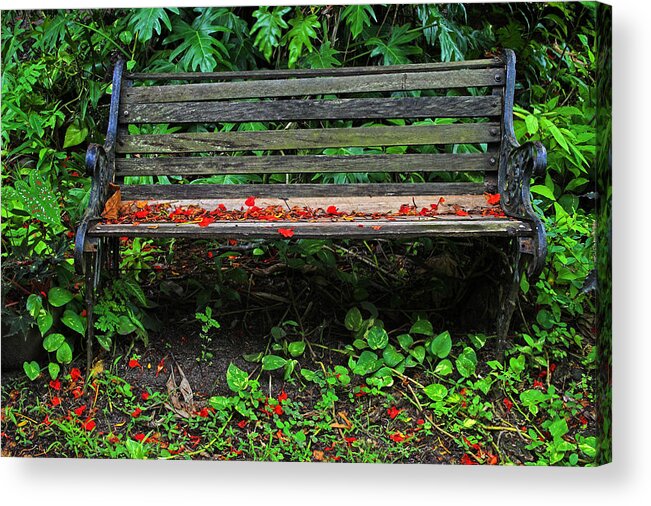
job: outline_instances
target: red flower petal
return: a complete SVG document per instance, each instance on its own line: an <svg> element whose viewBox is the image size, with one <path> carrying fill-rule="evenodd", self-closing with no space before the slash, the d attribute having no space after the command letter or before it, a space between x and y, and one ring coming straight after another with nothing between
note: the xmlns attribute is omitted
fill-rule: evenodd
<svg viewBox="0 0 651 506"><path fill-rule="evenodd" d="M277 415L281 415L283 414L283 410L281 405L279 404L275 406L274 407L274 411Z"/></svg>
<svg viewBox="0 0 651 506"><path fill-rule="evenodd" d="M391 419L395 419L397 415L402 411L400 410L399 410L394 406L393 406L386 411Z"/></svg>
<svg viewBox="0 0 651 506"><path fill-rule="evenodd" d="M402 442L406 439L405 438L402 434L398 433L394 433L389 436L390 439L395 442Z"/></svg>
<svg viewBox="0 0 651 506"><path fill-rule="evenodd" d="M46 415L42 423L48 426L52 423L51 422L48 415Z"/></svg>
<svg viewBox="0 0 651 506"><path fill-rule="evenodd" d="M142 411L140 408L137 408L131 413L131 417L136 418L137 418L141 415Z"/></svg>
<svg viewBox="0 0 651 506"><path fill-rule="evenodd" d="M455 214L458 216L469 216L469 213L466 211L462 209L456 209Z"/></svg>
<svg viewBox="0 0 651 506"><path fill-rule="evenodd" d="M150 211L146 209L143 209L143 210L135 212L134 215L136 218L141 219L146 218L150 213Z"/></svg>
<svg viewBox="0 0 651 506"><path fill-rule="evenodd" d="M510 411L513 406L513 402L509 399L504 397L503 402L508 412L509 411Z"/></svg>
<svg viewBox="0 0 651 506"><path fill-rule="evenodd" d="M245 205L249 207L251 207L255 205L255 198L257 197L251 196L245 200Z"/></svg>
<svg viewBox="0 0 651 506"><path fill-rule="evenodd" d="M75 409L74 408L74 412L77 416L81 416L83 412L86 409L86 405L83 405L79 407Z"/></svg>
<svg viewBox="0 0 651 506"><path fill-rule="evenodd" d="M327 206L326 213L328 214L335 215L339 214L337 210L337 207L333 205L332 205L328 207Z"/></svg>
<svg viewBox="0 0 651 506"><path fill-rule="evenodd" d="M359 438L353 437L345 437L345 440L349 445L356 441Z"/></svg>
<svg viewBox="0 0 651 506"><path fill-rule="evenodd" d="M87 431L91 431L96 427L96 423L95 421L91 419L87 419L86 421L82 423L82 428Z"/></svg>
<svg viewBox="0 0 651 506"><path fill-rule="evenodd" d="M425 424L425 420L423 419L418 419L417 421L417 425L423 425Z"/></svg>
<svg viewBox="0 0 651 506"><path fill-rule="evenodd" d="M238 427L242 429L247 425L248 421L246 420L241 420L241 421L237 423Z"/></svg>
<svg viewBox="0 0 651 506"><path fill-rule="evenodd" d="M131 368L142 367L137 359L130 359L128 363L128 367Z"/></svg>
<svg viewBox="0 0 651 506"><path fill-rule="evenodd" d="M278 231L283 237L287 238L291 238L294 234L294 230L291 228L279 228Z"/></svg>
<svg viewBox="0 0 651 506"><path fill-rule="evenodd" d="M461 464L466 465L476 465L478 464L475 460L471 459L471 458L468 454L464 454L461 459Z"/></svg>
<svg viewBox="0 0 651 506"><path fill-rule="evenodd" d="M288 397L285 391L283 390L278 396L277 398L279 402L282 402L288 398Z"/></svg>
<svg viewBox="0 0 651 506"><path fill-rule="evenodd" d="M149 398L150 394L147 392L142 392L141 394L141 398L143 401L147 401Z"/></svg>
<svg viewBox="0 0 651 506"><path fill-rule="evenodd" d="M214 218L206 217L205 217L197 224L201 227L206 227L210 224L214 222L215 220Z"/></svg>
<svg viewBox="0 0 651 506"><path fill-rule="evenodd" d="M206 418L209 416L209 412L207 408L205 407L199 411L198 416L202 418Z"/></svg>
<svg viewBox="0 0 651 506"><path fill-rule="evenodd" d="M146 438L145 434L141 433L138 433L133 436L133 439L139 442L146 440Z"/></svg>
<svg viewBox="0 0 651 506"><path fill-rule="evenodd" d="M82 396L83 394L82 390L79 388L75 388L72 392L74 398L76 399Z"/></svg>
<svg viewBox="0 0 651 506"><path fill-rule="evenodd" d="M80 370L77 368L72 368L70 372L71 380L71 381L75 382L80 379L81 379L82 376ZM85 316L86 310L85 310L83 311L82 312L82 316Z"/></svg>
<svg viewBox="0 0 651 506"><path fill-rule="evenodd" d="M49 382L49 386L53 389L57 391L58 391L61 389L61 385L59 380L57 379L58 380L53 380Z"/></svg>
<svg viewBox="0 0 651 506"><path fill-rule="evenodd" d="M53 406L57 406L61 404L61 400L58 396L54 396L51 400L52 407Z"/></svg>

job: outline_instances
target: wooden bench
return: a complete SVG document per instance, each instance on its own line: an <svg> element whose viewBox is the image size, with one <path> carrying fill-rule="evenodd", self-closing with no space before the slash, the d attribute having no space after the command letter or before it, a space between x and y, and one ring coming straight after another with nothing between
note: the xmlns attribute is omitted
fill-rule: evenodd
<svg viewBox="0 0 651 506"><path fill-rule="evenodd" d="M76 233L75 261L78 272L85 274L88 321L87 344L89 366L92 356L94 298L103 266L117 269L120 236L211 238L279 238L279 228L290 229L294 238L345 238L352 239L482 236L511 237L511 271L496 329L501 340L505 337L516 302L522 270L526 264L531 275L540 271L547 253L544 227L533 211L529 187L531 177L544 174L547 153L540 143L517 144L513 129L513 102L515 78L515 55L506 49L501 57L461 62L303 70L258 70L245 72L124 74L124 62L118 62L114 71L108 131L104 146L91 144L85 161L92 180L90 202ZM194 204L204 208L246 209L245 200L254 195L256 205L322 209L335 205L338 212L359 215L345 220L332 215L307 220L216 220L205 226L195 223L158 222L154 225L103 221L101 215L115 182L120 186L122 202L168 203L171 209ZM185 184L194 177L257 174L255 184ZM370 173L372 182L336 184L310 184L309 173L333 174L331 180L342 180L345 173ZM166 184L125 184L125 177L182 176ZM324 148L376 148L370 153L323 155ZM432 209L439 203L438 216L399 212L401 206ZM232 125L254 122L268 126L266 130L239 130ZM500 214L488 204L485 194L500 193ZM172 133L157 133L152 124L179 127ZM135 126L144 129L133 135L128 131ZM464 176L440 178L453 172ZM363 126L371 121L382 126Z"/></svg>

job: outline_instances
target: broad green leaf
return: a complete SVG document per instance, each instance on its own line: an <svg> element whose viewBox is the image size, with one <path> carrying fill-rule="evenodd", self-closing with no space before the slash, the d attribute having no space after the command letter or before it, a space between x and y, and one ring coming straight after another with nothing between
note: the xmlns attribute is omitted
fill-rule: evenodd
<svg viewBox="0 0 651 506"><path fill-rule="evenodd" d="M75 121L70 125L66 131L64 141L63 149L81 144L88 136L88 129L81 126L79 121Z"/></svg>
<svg viewBox="0 0 651 506"><path fill-rule="evenodd" d="M548 429L550 433L554 439L560 438L566 434L569 430L567 423L565 419L562 418L555 421L550 425Z"/></svg>
<svg viewBox="0 0 651 506"><path fill-rule="evenodd" d="M355 365L353 369L353 373L363 376L369 374L377 369L378 356L374 353L369 351L363 351L360 356Z"/></svg>
<svg viewBox="0 0 651 506"><path fill-rule="evenodd" d="M23 367L25 373L29 379L33 381L40 375L40 368L39 364L35 361L29 362L24 362Z"/></svg>
<svg viewBox="0 0 651 506"><path fill-rule="evenodd" d="M257 19L250 32L251 35L257 32L253 45L261 51L267 61L269 63L273 50L279 46L282 35L282 30L289 27L283 18L291 9L291 7L280 6L271 8L267 6L262 6L253 12L253 17Z"/></svg>
<svg viewBox="0 0 651 506"><path fill-rule="evenodd" d="M399 343L401 348L406 351L411 347L414 341L414 340L411 335L407 334L402 334L397 337L398 343Z"/></svg>
<svg viewBox="0 0 651 506"><path fill-rule="evenodd" d="M281 357L274 355L265 355L262 360L262 369L267 371L271 371L276 370L284 366L287 362L287 360Z"/></svg>
<svg viewBox="0 0 651 506"><path fill-rule="evenodd" d="M43 341L43 347L46 351L51 352L57 351L61 347L65 341L65 337L61 334L57 333L54 333L47 335Z"/></svg>
<svg viewBox="0 0 651 506"><path fill-rule="evenodd" d="M48 330L52 327L53 323L53 317L51 313L45 309L41 309L36 318L37 324L40 332L42 336L46 334Z"/></svg>
<svg viewBox="0 0 651 506"><path fill-rule="evenodd" d="M487 336L484 334L471 334L468 336L471 342L476 349L481 349L485 344L487 340Z"/></svg>
<svg viewBox="0 0 651 506"><path fill-rule="evenodd" d="M413 44L413 40L420 36L419 31L411 31L409 24L399 26L393 26L391 32L389 39L385 40L379 37L373 37L368 39L365 43L367 47L372 48L371 57L382 56L382 65L388 65L405 64L410 63L409 56L423 53L419 46Z"/></svg>
<svg viewBox="0 0 651 506"><path fill-rule="evenodd" d="M72 293L66 289L59 287L54 287L49 290L48 295L48 301L52 306L59 307L64 305L71 301L73 297Z"/></svg>
<svg viewBox="0 0 651 506"><path fill-rule="evenodd" d="M315 29L320 29L320 23L317 16L313 14L304 17L300 10L296 10L296 17L290 20L288 24L292 27L283 39L283 43L289 41L288 48L289 52L288 67L293 68L300 57L303 56L303 47L310 53L314 50L312 44L312 39L318 38Z"/></svg>
<svg viewBox="0 0 651 506"><path fill-rule="evenodd" d="M246 389L248 385L248 374L244 371L237 367L235 364L231 363L228 368L226 376L228 385L231 390L237 393Z"/></svg>
<svg viewBox="0 0 651 506"><path fill-rule="evenodd" d="M466 347L457 359L455 363L458 371L463 377L468 377L472 376L475 372L477 361L476 355L474 350L470 347Z"/></svg>
<svg viewBox="0 0 651 506"><path fill-rule="evenodd" d="M118 327L116 331L120 335L128 335L135 331L137 327L128 315L121 315L118 319Z"/></svg>
<svg viewBox="0 0 651 506"><path fill-rule="evenodd" d="M27 299L26 308L31 316L35 318L42 308L42 300L40 296L35 294L30 294Z"/></svg>
<svg viewBox="0 0 651 506"><path fill-rule="evenodd" d="M509 368L514 374L519 375L524 369L526 364L526 360L525 355L521 354L516 358L512 356L509 360Z"/></svg>
<svg viewBox="0 0 651 506"><path fill-rule="evenodd" d="M538 121L536 117L532 115L530 115L525 117L525 125L526 123L527 130L530 135L534 135L538 132L539 126Z"/></svg>
<svg viewBox="0 0 651 506"><path fill-rule="evenodd" d="M14 182L14 188L15 192L25 209L32 217L56 228L61 228L61 211L57 197L48 181L40 176L36 170L32 170L29 176L29 182L19 179Z"/></svg>
<svg viewBox="0 0 651 506"><path fill-rule="evenodd" d="M537 194L541 195L551 200L556 200L552 190L547 187L548 186L540 185L534 185L530 187L530 191Z"/></svg>
<svg viewBox="0 0 651 506"><path fill-rule="evenodd" d="M340 66L341 62L334 56L340 52L331 47L330 41L325 41L320 47L318 51L314 51L307 56L305 60L309 67L315 69L334 68Z"/></svg>
<svg viewBox="0 0 651 506"><path fill-rule="evenodd" d="M346 7L341 14L341 19L343 19L351 32L353 39L357 39L363 30L365 26L371 26L371 19L377 21L375 13L371 5L366 5L354 4Z"/></svg>
<svg viewBox="0 0 651 506"><path fill-rule="evenodd" d="M413 350L409 350L410 355L419 363L421 363L424 361L426 354L426 350L424 346L416 346Z"/></svg>
<svg viewBox="0 0 651 506"><path fill-rule="evenodd" d="M430 344L430 352L439 358L444 358L448 356L451 350L452 346L451 336L448 331L445 331L434 338Z"/></svg>
<svg viewBox="0 0 651 506"><path fill-rule="evenodd" d="M562 148L569 153L570 152L568 144L562 132L554 124L550 122L548 125L548 129L552 134L554 138Z"/></svg>
<svg viewBox="0 0 651 506"><path fill-rule="evenodd" d="M230 398L223 396L214 396L209 399L208 403L209 403L211 407L218 411L226 411L232 407L232 402Z"/></svg>
<svg viewBox="0 0 651 506"><path fill-rule="evenodd" d="M168 31L172 30L172 25L165 8L141 8L131 10L131 14L128 25L133 32L137 33L140 41L145 42L149 41L152 37L154 32L161 36L162 31L162 27L161 23L167 27ZM180 14L178 8L168 8L166 9L176 14Z"/></svg>
<svg viewBox="0 0 651 506"><path fill-rule="evenodd" d="M346 328L351 331L358 331L361 329L363 321L362 316L360 310L356 307L352 307L346 315L344 322Z"/></svg>
<svg viewBox="0 0 651 506"><path fill-rule="evenodd" d="M288 344L288 350L291 356L293 357L297 357L301 356L304 352L306 347L306 345L305 341L296 341Z"/></svg>
<svg viewBox="0 0 651 506"><path fill-rule="evenodd" d="M443 385L439 383L434 383L436 384L431 384L424 388L425 394L431 399L435 401L439 401L444 399L448 393L448 389Z"/></svg>
<svg viewBox="0 0 651 506"><path fill-rule="evenodd" d="M387 333L385 329L377 326L373 326L367 331L366 335L366 339L371 349L376 350L383 349L387 346L389 338Z"/></svg>
<svg viewBox="0 0 651 506"><path fill-rule="evenodd" d="M587 456L591 458L595 457L597 450L597 438L593 436L588 436L581 441L578 446L581 451Z"/></svg>
<svg viewBox="0 0 651 506"><path fill-rule="evenodd" d="M52 380L55 380L58 376L60 372L60 366L58 363L54 362L50 362L48 365L48 371L50 376Z"/></svg>
<svg viewBox="0 0 651 506"><path fill-rule="evenodd" d="M412 326L410 330L410 334L418 334L427 336L431 336L434 334L432 324L427 320L420 319L415 322Z"/></svg>
<svg viewBox="0 0 651 506"><path fill-rule="evenodd" d="M81 316L74 311L67 309L61 318L61 321L68 327L82 335L86 334L85 333L85 328L83 320Z"/></svg>
<svg viewBox="0 0 651 506"><path fill-rule="evenodd" d="M96 334L96 338L101 347L107 351L111 351L112 340L109 336L101 334Z"/></svg>
<svg viewBox="0 0 651 506"><path fill-rule="evenodd" d="M442 376L446 376L452 373L453 369L453 365L449 359L444 359L438 363L434 371L434 373Z"/></svg>
<svg viewBox="0 0 651 506"><path fill-rule="evenodd" d="M394 346L388 345L383 352L383 358L386 365L390 367L394 367L400 363L404 358L404 356L396 350Z"/></svg>
<svg viewBox="0 0 651 506"><path fill-rule="evenodd" d="M68 364L72 361L73 355L73 351L71 345L67 342L63 342L56 352L56 358L59 363Z"/></svg>

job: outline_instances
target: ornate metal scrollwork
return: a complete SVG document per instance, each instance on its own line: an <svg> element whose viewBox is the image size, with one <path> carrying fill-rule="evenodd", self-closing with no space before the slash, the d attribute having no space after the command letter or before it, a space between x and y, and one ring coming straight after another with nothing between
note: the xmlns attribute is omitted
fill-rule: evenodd
<svg viewBox="0 0 651 506"><path fill-rule="evenodd" d="M506 215L531 222L534 232L533 238L522 240L521 251L531 257L528 267L528 275L533 276L539 274L544 265L547 250L545 230L541 220L533 210L530 189L530 178L544 176L547 164L545 147L539 142L528 142L522 145L518 145L513 128L513 101L515 82L515 55L512 50L505 50L503 56L506 66L506 78L504 98L504 114L503 121L504 127L500 155L500 161L498 175L498 190L500 194L502 208Z"/></svg>

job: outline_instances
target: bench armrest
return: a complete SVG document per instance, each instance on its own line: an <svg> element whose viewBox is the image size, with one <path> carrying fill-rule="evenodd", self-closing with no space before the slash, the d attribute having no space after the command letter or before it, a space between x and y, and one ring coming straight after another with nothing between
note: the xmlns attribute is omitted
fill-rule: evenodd
<svg viewBox="0 0 651 506"><path fill-rule="evenodd" d="M83 260L84 252L90 245L87 238L87 232L88 228L93 222L101 220L101 214L109 194L109 184L112 180L112 171L105 148L98 144L89 144L86 155L86 172L92 179L88 206L77 228L75 238L74 257L75 269L77 273L83 274Z"/></svg>

